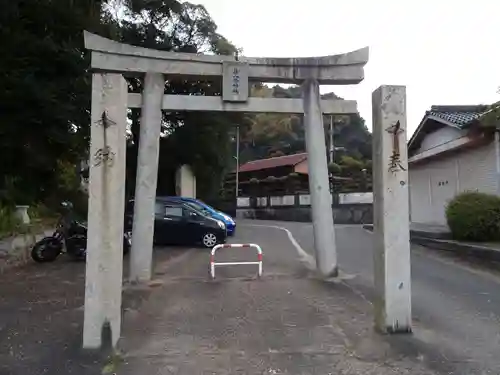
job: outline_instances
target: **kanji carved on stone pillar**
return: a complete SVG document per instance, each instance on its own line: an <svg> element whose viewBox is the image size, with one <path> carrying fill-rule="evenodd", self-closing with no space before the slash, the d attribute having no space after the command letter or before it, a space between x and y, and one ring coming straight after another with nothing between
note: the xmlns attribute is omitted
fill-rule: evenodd
<svg viewBox="0 0 500 375"><path fill-rule="evenodd" d="M401 161L400 147L399 140L399 134L403 133L404 131L399 121L397 121L396 124L386 129L386 131L393 135L393 148L391 156L389 162L389 171L394 173L400 170L407 170L402 166Z"/></svg>

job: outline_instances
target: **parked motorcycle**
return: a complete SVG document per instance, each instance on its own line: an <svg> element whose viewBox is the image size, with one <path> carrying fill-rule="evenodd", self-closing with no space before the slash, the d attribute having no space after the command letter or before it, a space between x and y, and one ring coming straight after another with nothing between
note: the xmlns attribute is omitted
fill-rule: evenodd
<svg viewBox="0 0 500 375"><path fill-rule="evenodd" d="M87 227L84 223L77 221L72 212L72 204L69 202L63 202L62 205L64 212L57 224L54 233L50 236L44 238L35 244L31 252L31 256L34 261L41 263L54 261L61 253L65 252L76 260L84 260L86 256L87 236ZM123 238L123 245L124 253L129 252L131 247L131 232L125 232Z"/></svg>

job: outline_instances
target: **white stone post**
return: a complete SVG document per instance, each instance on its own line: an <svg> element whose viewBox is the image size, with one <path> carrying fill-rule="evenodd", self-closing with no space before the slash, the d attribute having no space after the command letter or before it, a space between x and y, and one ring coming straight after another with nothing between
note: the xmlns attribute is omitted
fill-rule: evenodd
<svg viewBox="0 0 500 375"><path fill-rule="evenodd" d="M406 90L404 86L382 86L372 93L373 119L373 150L374 184L374 269L376 294L375 313L375 320L377 328L381 331L389 333L402 332L411 332L411 283L409 221L408 166L406 126Z"/></svg>
<svg viewBox="0 0 500 375"><path fill-rule="evenodd" d="M311 200L314 240L317 267L324 277L337 276L338 272L334 225L332 207L332 198L330 192L329 185L327 161L322 112L320 105L319 85L317 80L310 79L303 82L304 126L305 126L306 146L308 157L309 183Z"/></svg>
<svg viewBox="0 0 500 375"><path fill-rule="evenodd" d="M108 323L111 330L111 344L115 346L120 336L121 314L124 209L125 189L126 139L127 113L127 83L121 74L101 74L95 73L92 82L91 135L90 154L88 224L86 270L83 348L100 348L103 328Z"/></svg>
<svg viewBox="0 0 500 375"><path fill-rule="evenodd" d="M147 73L145 77L142 110L140 124L140 133L136 179L131 256L130 261L130 281L147 281L151 279L152 263L155 208L159 154L159 142L162 118L162 105L165 81L162 73Z"/></svg>

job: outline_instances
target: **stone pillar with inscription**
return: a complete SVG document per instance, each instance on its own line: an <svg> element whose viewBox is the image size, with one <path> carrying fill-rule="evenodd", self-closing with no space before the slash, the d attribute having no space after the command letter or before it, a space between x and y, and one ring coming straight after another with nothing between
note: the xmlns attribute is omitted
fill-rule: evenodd
<svg viewBox="0 0 500 375"><path fill-rule="evenodd" d="M103 74L95 73L92 80L91 136L89 168L89 195L85 298L83 348L100 348L102 337L110 337L111 345L115 346L120 336L121 316L121 305L124 213L127 109L127 83L121 74Z"/></svg>
<svg viewBox="0 0 500 375"><path fill-rule="evenodd" d="M143 96L143 102L141 111L140 132L136 178L131 256L130 261L130 281L147 281L151 279L152 265L155 206L157 183L161 126L162 120L162 104L165 84L165 80L162 73L147 73L145 77Z"/></svg>
<svg viewBox="0 0 500 375"><path fill-rule="evenodd" d="M372 93L373 119L373 155L374 177L374 269L376 295L375 306L375 318L376 326L380 331L389 333L402 332L411 332L411 278L410 255L409 222L408 165L406 127L406 91L404 86L382 86Z"/></svg>
<svg viewBox="0 0 500 375"><path fill-rule="evenodd" d="M323 122L323 118L320 103L319 83L314 79L308 79L303 84L304 122L306 142L306 148L308 155L309 182L316 261L318 269L324 277L338 276L338 270L332 204L332 198L330 193Z"/></svg>

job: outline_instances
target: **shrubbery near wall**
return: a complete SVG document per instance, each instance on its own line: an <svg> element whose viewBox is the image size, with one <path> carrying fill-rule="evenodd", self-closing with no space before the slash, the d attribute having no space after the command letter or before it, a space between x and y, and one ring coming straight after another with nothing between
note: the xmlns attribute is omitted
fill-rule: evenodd
<svg viewBox="0 0 500 375"><path fill-rule="evenodd" d="M453 198L449 203L446 209L447 222L454 239L466 241L479 241L484 242L500 240L500 197L494 195L476 192L464 192Z"/></svg>

